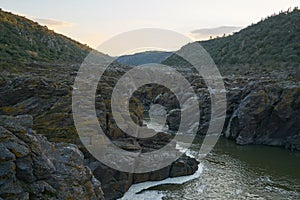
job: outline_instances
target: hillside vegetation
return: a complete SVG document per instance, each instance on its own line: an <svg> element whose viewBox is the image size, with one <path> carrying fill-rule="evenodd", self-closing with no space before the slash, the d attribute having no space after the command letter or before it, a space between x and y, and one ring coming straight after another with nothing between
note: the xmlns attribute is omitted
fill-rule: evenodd
<svg viewBox="0 0 300 200"><path fill-rule="evenodd" d="M298 67L300 62L300 25L299 27L300 19L300 10L296 8L292 11L286 11L274 16L269 17L256 24L254 24L230 36L218 38L206 41L201 41L199 42L208 52L218 66L232 66L236 65L243 66L255 66L276 68L289 67ZM162 63L170 65L181 66L188 64L178 56L172 55Z"/></svg>
<svg viewBox="0 0 300 200"><path fill-rule="evenodd" d="M44 26L42 26L37 23L20 16L4 11L0 9L0 61L3 63L12 61L29 62L35 61L39 62L58 63L77 63L82 62L91 49L87 46L73 40L65 36L58 34Z"/></svg>

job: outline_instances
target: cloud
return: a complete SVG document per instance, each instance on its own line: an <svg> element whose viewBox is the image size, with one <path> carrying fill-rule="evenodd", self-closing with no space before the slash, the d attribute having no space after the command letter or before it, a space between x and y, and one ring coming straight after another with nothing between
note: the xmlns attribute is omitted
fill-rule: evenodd
<svg viewBox="0 0 300 200"><path fill-rule="evenodd" d="M191 31L190 36L198 40L203 40L211 38L209 37L214 37L221 36L225 34L227 35L240 30L244 27L230 26L220 26L222 27L211 28L207 28L199 29Z"/></svg>
<svg viewBox="0 0 300 200"><path fill-rule="evenodd" d="M47 26L52 28L63 27L69 27L73 26L73 24L69 22L62 21L54 19L48 19L34 18L35 21L39 22L39 23Z"/></svg>
<svg viewBox="0 0 300 200"><path fill-rule="evenodd" d="M23 14L22 13L14 12L14 14L16 14L20 16L22 16L33 21L37 22L42 25L45 25L50 28L54 29L64 27L73 27L74 25L74 23L64 21L55 19L47 18L39 18L35 16Z"/></svg>

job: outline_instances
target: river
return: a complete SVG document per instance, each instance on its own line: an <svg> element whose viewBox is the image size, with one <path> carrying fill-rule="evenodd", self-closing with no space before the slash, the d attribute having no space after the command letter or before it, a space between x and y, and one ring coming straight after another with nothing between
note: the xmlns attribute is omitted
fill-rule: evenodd
<svg viewBox="0 0 300 200"><path fill-rule="evenodd" d="M206 157L200 161L199 169L197 173L192 176L170 179L160 182L150 182L134 185L125 195L123 199L140 199L138 200L149 199L154 200L158 199L168 200L187 199L191 200L198 199L292 199L300 199L300 151L291 151L275 147L258 145L244 146L237 145L232 141L221 137L211 153ZM187 153L197 156L198 150L202 142L202 138L197 138Z"/></svg>

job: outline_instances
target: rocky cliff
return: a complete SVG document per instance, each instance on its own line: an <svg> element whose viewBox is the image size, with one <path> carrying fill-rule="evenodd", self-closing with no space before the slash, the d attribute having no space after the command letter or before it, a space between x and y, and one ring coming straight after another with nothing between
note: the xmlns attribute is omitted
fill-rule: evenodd
<svg viewBox="0 0 300 200"><path fill-rule="evenodd" d="M198 169L198 162L194 159L184 156L180 159L164 169L146 174L131 174L117 171L102 164L93 158L81 143L77 134L72 117L71 101L72 85L75 78L69 74L76 73L76 69L68 66L59 66L63 73L59 73L55 72L55 77L44 72L43 68L54 69L58 66L41 65L37 68L32 68L31 64L22 66L25 68L31 68L30 74L37 74L34 76L24 73L25 74L2 73L0 88L0 100L1 104L0 111L1 115L8 115L15 116L28 114L33 116L33 128L40 134L44 135L52 142L65 142L77 145L84 154L85 165L90 167L91 171L102 184L105 199L114 199L123 195L129 188L132 184L144 181L153 180L161 180L170 177L180 176L193 174ZM142 140L138 141L127 135L117 127L110 111L110 94L117 79L125 70L115 65L118 70L108 70L103 79L99 84L98 90L99 94L96 101L97 116L101 126L108 136L121 148L128 150L148 151L158 149L170 141L171 136L167 134L161 133L157 140L159 141L148 141ZM138 99L132 98L130 106L132 117L138 124L142 125L142 120L143 110Z"/></svg>
<svg viewBox="0 0 300 200"><path fill-rule="evenodd" d="M84 155L76 145L64 143L51 143L45 137L36 134L32 128L33 124L32 116L26 115L12 117L0 115L0 198L7 199L98 199L103 199L103 195L100 182L94 177L90 169L84 165Z"/></svg>
<svg viewBox="0 0 300 200"><path fill-rule="evenodd" d="M291 82L282 82L278 83L268 84L260 86L250 91L240 102L231 116L226 131L226 137L231 138L236 140L237 144L263 144L275 146L282 146L287 148L300 150L300 117L300 87L299 82L295 83Z"/></svg>
<svg viewBox="0 0 300 200"><path fill-rule="evenodd" d="M299 74L296 72L278 72L275 77L272 73L263 72L259 74L253 73L242 76L231 76L233 75L224 76L224 81L226 89L227 103L227 112L225 124L223 131L223 135L231 139L235 140L237 144L241 145L256 144L261 144L299 150L300 140L299 141L300 121L299 115L300 109L299 105L300 96ZM191 75L186 74L187 77L194 80L193 85L194 89L197 93L199 102L199 108L201 113L199 121L200 125L198 131L198 135L205 135L210 121L211 98L209 90L200 76L195 77L195 74ZM171 92L165 91L155 97L152 103L158 103L165 106L167 113L167 125L170 131L177 131L181 122L180 116L181 112L177 99Z"/></svg>

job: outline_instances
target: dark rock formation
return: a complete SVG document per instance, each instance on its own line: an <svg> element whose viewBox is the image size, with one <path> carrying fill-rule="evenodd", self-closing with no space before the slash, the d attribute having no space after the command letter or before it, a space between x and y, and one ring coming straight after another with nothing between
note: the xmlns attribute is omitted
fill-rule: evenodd
<svg viewBox="0 0 300 200"><path fill-rule="evenodd" d="M299 149L300 123L300 86L287 82L286 83L274 84L268 85L253 91L244 98L234 112L230 119L228 127L226 132L226 136L235 139L238 144L265 144L275 146L282 146L293 149Z"/></svg>
<svg viewBox="0 0 300 200"><path fill-rule="evenodd" d="M123 196L123 195L129 188L132 184L144 182L149 181L159 181L171 177L175 177L189 175L193 174L198 168L198 162L194 159L192 159L184 155L183 157L176 161L171 165L159 170L148 173L133 174L117 171L106 166L96 161L90 163L89 165L93 171L94 175L101 180L102 187L104 194L105 199L115 199Z"/></svg>
<svg viewBox="0 0 300 200"><path fill-rule="evenodd" d="M92 169L94 176L101 181L102 187L104 194L105 199L114 199L122 197L123 195L129 188L132 184L144 182L149 181L159 181L170 177L174 177L190 175L197 171L199 163L196 160L186 156L185 156L172 163L171 165L159 170L147 173L133 174L118 171L110 168L104 165L97 161L91 162L88 166Z"/></svg>
<svg viewBox="0 0 300 200"><path fill-rule="evenodd" d="M129 188L132 184L144 182L149 181L159 181L170 177L174 177L190 175L194 173L198 170L198 166L199 162L195 159L189 157L184 155L168 166L159 170L154 171L147 173L137 173L135 174L117 171L106 166L96 160L90 159L87 160L89 168L90 168L97 179L101 182L104 195L105 199L115 199L123 196L123 195ZM129 141L129 139L115 141L115 144L124 149L130 151L134 150L138 150L141 152L146 152L156 150L161 148L165 145L170 142L172 138L169 134L163 133L158 133L154 138L146 139L140 139L135 142L133 140Z"/></svg>
<svg viewBox="0 0 300 200"><path fill-rule="evenodd" d="M147 174L143 175L145 178L136 178L140 176L121 172L111 169L95 160L86 150L79 140L72 117L71 103L73 78L69 74L72 70L76 70L76 66L73 68L69 66L60 66L61 73L56 72L54 77L50 74L44 74L43 68L55 68L58 66L47 66L43 65L33 69L29 64L24 67L39 75L33 77L27 74L19 75L13 75L0 77L0 114L14 116L28 114L34 116L33 127L38 133L45 136L52 142L66 142L76 144L83 153L87 164L91 167L93 175L101 182L106 199L111 199L121 197L133 183L150 180L160 180L172 176L176 176L187 175L197 170L197 161L186 156L184 160L187 166L183 166L182 171L176 166L171 173L171 167ZM102 128L113 141L117 145L121 148L131 151L135 150L142 151L146 151L158 149L168 142L171 136L167 134L161 135L152 141L136 140L125 134L116 124L110 111L110 95L117 78L123 73L124 69L120 68L115 68L107 71L103 79L99 84L97 92L96 105L97 117ZM130 104L131 117L138 125L142 125L143 113L143 109L141 103L142 98L131 97ZM29 179L29 174L26 179Z"/></svg>
<svg viewBox="0 0 300 200"><path fill-rule="evenodd" d="M123 195L133 183L150 180L161 180L168 177L186 175L193 173L197 170L197 161L193 159L185 157L184 159L186 166L183 166L182 172L178 166L171 169L172 165L165 169L142 175L137 175L120 172L109 168L95 160L86 150L79 140L72 118L71 103L71 86L73 82L72 77L65 75L73 68L61 66L62 72L54 77L49 77L43 72L36 71L40 76L33 77L25 75L17 75L4 77L0 78L0 114L5 115L11 115L15 116L20 115L29 114L34 116L33 127L38 133L45 136L52 142L65 142L72 143L78 146L83 153L86 161L91 168L94 175L101 182L106 199L114 199ZM170 135L166 134L162 134L153 141L135 140L129 137L121 130L117 126L110 111L110 94L117 79L122 70L118 72L112 70L107 72L103 81L99 84L97 93L101 94L96 97L96 105L97 115L101 126L106 132L109 137L121 148L131 151L133 150L146 151L159 149L170 140ZM140 103L140 98L132 97L130 103L131 116L137 124L142 125L142 121L143 109ZM41 66L35 70L40 70L44 67L48 67L52 68L54 66ZM24 174L29 174L26 179L33 179L28 171ZM20 166L28 160L19 160ZM29 68L31 66L24 66Z"/></svg>
<svg viewBox="0 0 300 200"><path fill-rule="evenodd" d="M31 116L27 115L12 117L2 115L0 118L0 197L4 199L95 199L102 199L102 192L100 182L94 177L89 168L84 165L84 157L82 152L73 144L59 143L49 143L45 137L35 134L32 128L33 123Z"/></svg>
<svg viewBox="0 0 300 200"><path fill-rule="evenodd" d="M299 77L297 73L279 72L275 73L269 72L262 72L259 77L256 73L244 72L246 76L225 76L224 81L226 89L227 101L227 113L223 133L227 137L235 140L237 144L243 145L250 144L260 144L283 147L291 149L299 149L300 119L300 111L299 107L300 103L300 92ZM210 121L210 93L201 79L202 78L186 72L185 76L191 83L198 96L200 113L198 135L205 135ZM172 93L165 92L158 95L152 102L164 105L167 109L167 124L170 131L177 131L181 122L181 110L176 99ZM188 121L183 123L188 125ZM192 127L191 123L189 126Z"/></svg>

